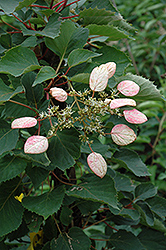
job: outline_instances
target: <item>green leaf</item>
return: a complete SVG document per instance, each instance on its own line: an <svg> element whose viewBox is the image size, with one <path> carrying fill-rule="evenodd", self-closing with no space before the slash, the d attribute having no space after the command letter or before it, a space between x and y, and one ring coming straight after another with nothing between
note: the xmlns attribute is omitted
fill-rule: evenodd
<svg viewBox="0 0 166 250"><path fill-rule="evenodd" d="M32 86L34 86L45 81L50 79L56 77L56 73L54 69L52 67L48 66L43 66L45 67L42 67L38 73L34 82Z"/></svg>
<svg viewBox="0 0 166 250"><path fill-rule="evenodd" d="M25 7L27 7L33 3L37 1L35 0L20 0L22 1L19 0L19 4L16 8L16 11L20 10Z"/></svg>
<svg viewBox="0 0 166 250"><path fill-rule="evenodd" d="M28 227L30 231L38 233L37 232L39 231L41 223L43 222L43 217L31 212L27 210L25 210L24 213L24 219L27 224Z"/></svg>
<svg viewBox="0 0 166 250"><path fill-rule="evenodd" d="M42 99L44 94L43 87L40 85L39 85L32 87L35 80L36 75L37 74L33 72L29 72L25 74L24 74L21 80L22 83L25 89L25 93L27 101L31 104L36 104Z"/></svg>
<svg viewBox="0 0 166 250"><path fill-rule="evenodd" d="M20 180L19 178L15 178L0 185L0 216L1 220L0 233L0 237L11 232L12 231L17 229L20 225L22 221L23 209L23 208L20 202L14 198L15 195L19 195L17 189L18 185L20 184Z"/></svg>
<svg viewBox="0 0 166 250"><path fill-rule="evenodd" d="M33 51L32 51L28 48L18 46L13 48L12 48L6 52L5 56L2 57L0 63L0 73L4 73L13 75L16 77L28 72L41 68L35 55Z"/></svg>
<svg viewBox="0 0 166 250"><path fill-rule="evenodd" d="M38 36L43 36L48 37L53 39L59 36L60 30L61 21L59 21L60 14L58 13L53 13L49 19L49 20L45 27L42 31L36 31L25 28L26 27L22 25L21 29L22 29L24 37L25 36L29 35L33 36L37 35Z"/></svg>
<svg viewBox="0 0 166 250"><path fill-rule="evenodd" d="M52 241L51 244L51 250L85 250L89 250L91 245L91 241L90 240L87 236L83 231L81 228L76 227L72 227L69 231L68 236L66 233L62 235L59 236L58 239Z"/></svg>
<svg viewBox="0 0 166 250"><path fill-rule="evenodd" d="M79 73L81 74L74 75L71 79L71 81L76 82L78 82L88 84L89 82L89 78L90 74L88 73Z"/></svg>
<svg viewBox="0 0 166 250"><path fill-rule="evenodd" d="M77 205L81 212L81 213L85 215L86 214L88 214L97 210L101 205L102 204L98 202L94 202L90 200L79 199Z"/></svg>
<svg viewBox="0 0 166 250"><path fill-rule="evenodd" d="M165 219L166 211L166 199L163 198L158 196L156 196L154 197L146 200L146 201L149 205L151 210L164 220Z"/></svg>
<svg viewBox="0 0 166 250"><path fill-rule="evenodd" d="M102 154L104 156L110 147L109 145L105 145L101 143L98 139L91 137L90 140L93 140L93 144L91 145L94 152ZM81 152L83 153L90 154L92 152L89 147L87 143L86 144L82 144L81 148Z"/></svg>
<svg viewBox="0 0 166 250"><path fill-rule="evenodd" d="M122 167L128 168L131 171L137 176L148 176L150 175L146 166L139 157L137 153L132 150L131 150L124 148L116 152L113 156L113 161L117 163Z"/></svg>
<svg viewBox="0 0 166 250"><path fill-rule="evenodd" d="M69 168L75 164L75 159L77 159L80 155L80 147L81 143L79 139L79 134L76 129L73 128L69 130L63 130L62 132L58 131L55 137L52 138L49 143L49 147L47 153L48 151L48 156L54 166L59 168L62 170L68 169Z"/></svg>
<svg viewBox="0 0 166 250"><path fill-rule="evenodd" d="M152 212L151 211L149 207L145 202L139 201L135 206L142 216L143 218L143 220L145 220L148 226L153 226L154 224L154 217Z"/></svg>
<svg viewBox="0 0 166 250"><path fill-rule="evenodd" d="M140 200L144 200L148 198L150 198L156 195L157 193L157 188L152 185L154 184L148 183L141 183L143 184L139 184L135 189L135 198L136 196L135 202L139 201Z"/></svg>
<svg viewBox="0 0 166 250"><path fill-rule="evenodd" d="M90 200L97 201L108 204L115 208L117 208L117 201L116 192L113 179L109 176L105 176L105 177L101 179L98 177L92 174L87 174L89 175L86 175L82 182L78 185L74 185L66 192L68 196L73 196Z"/></svg>
<svg viewBox="0 0 166 250"><path fill-rule="evenodd" d="M110 240L111 243L116 249L121 250L136 250L134 249L141 250L145 250L145 249L142 245L138 238L133 234L124 230L119 230L118 232L111 235Z"/></svg>
<svg viewBox="0 0 166 250"><path fill-rule="evenodd" d="M45 39L46 45L49 49L51 49L54 53L58 55L62 58L63 57L67 57L71 51L78 48L82 48L86 42L88 38L88 29L84 28L76 28L75 24L71 21L68 20L61 24L61 31L60 36L54 39L48 38Z"/></svg>
<svg viewBox="0 0 166 250"><path fill-rule="evenodd" d="M1 78L0 81L0 102L3 102L8 100L12 97L18 93L22 91L22 87L20 86L15 89L17 90L14 90L7 86L2 80Z"/></svg>
<svg viewBox="0 0 166 250"><path fill-rule="evenodd" d="M111 46L104 45L101 49L97 50L97 52L102 54L102 56L98 57L93 59L93 61L99 65L101 64L105 64L107 62L115 62L117 67L116 66L116 71L114 75L116 77L121 76L130 62L130 60L124 52L118 50L114 47L109 47ZM111 77L110 81L112 79Z"/></svg>
<svg viewBox="0 0 166 250"><path fill-rule="evenodd" d="M154 100L162 100L162 97L159 91L153 83L153 82L147 79L140 76L130 74L130 73L127 74L117 79L119 83L120 82L124 80L129 80L133 81L139 85L140 86L140 90L138 94L132 98L139 101Z"/></svg>
<svg viewBox="0 0 166 250"><path fill-rule="evenodd" d="M10 125L5 121L0 119L0 155L5 152L12 150L16 146L17 142L17 141L19 137L18 129L11 129Z"/></svg>
<svg viewBox="0 0 166 250"><path fill-rule="evenodd" d="M6 155L6 156L0 159L0 182L4 181L9 180L15 177L21 173L23 172L26 167L26 162L25 162L14 156Z"/></svg>
<svg viewBox="0 0 166 250"><path fill-rule="evenodd" d="M62 203L65 193L64 187L60 186L53 190L53 191L45 193L39 196L33 197L25 197L22 202L23 206L29 210L43 216L46 220L49 216L58 211Z"/></svg>
<svg viewBox="0 0 166 250"><path fill-rule="evenodd" d="M146 250L157 250L155 249L165 250L166 248L166 238L163 233L159 232L158 232L155 230L150 229L148 228L144 228L140 234L138 236L139 239L142 244Z"/></svg>
<svg viewBox="0 0 166 250"><path fill-rule="evenodd" d="M128 36L128 35L121 31L116 27L115 27L112 25L101 25L91 24L87 26L86 26L89 30L89 34L92 35L108 36L109 37L108 40L110 41L114 41L119 40L125 38L129 37Z"/></svg>
<svg viewBox="0 0 166 250"><path fill-rule="evenodd" d="M29 166L26 168L26 172L28 176L29 176L32 181L34 188L37 189L40 185L47 177L49 173L49 171L47 171L47 170L40 167L33 167Z"/></svg>
<svg viewBox="0 0 166 250"><path fill-rule="evenodd" d="M115 181L115 186L117 190L117 191L121 191L130 192L134 190L134 186L131 179L123 174L119 174L121 173L116 172L116 175L114 179Z"/></svg>
<svg viewBox="0 0 166 250"><path fill-rule="evenodd" d="M35 112L29 109L28 108L18 104L10 102L6 102L5 105L5 117L8 118L8 117L15 118L25 117L25 113L26 115L27 116L32 116L32 118L35 114ZM17 97L14 97L13 100L23 104L28 105L25 99Z"/></svg>
<svg viewBox="0 0 166 250"><path fill-rule="evenodd" d="M73 67L87 61L92 58L100 56L102 54L95 53L91 51L83 49L77 49L73 50L69 55L68 60L68 65L69 67Z"/></svg>
<svg viewBox="0 0 166 250"><path fill-rule="evenodd" d="M63 225L68 226L71 222L73 218L72 215L73 211L67 207L65 205L62 209L60 216L60 220Z"/></svg>
<svg viewBox="0 0 166 250"><path fill-rule="evenodd" d="M14 11L17 5L18 7L20 1L21 2L25 0L11 0L13 1L9 0L4 0L6 1L1 1L0 3L0 7L3 9L6 14L10 14L10 13L14 12Z"/></svg>

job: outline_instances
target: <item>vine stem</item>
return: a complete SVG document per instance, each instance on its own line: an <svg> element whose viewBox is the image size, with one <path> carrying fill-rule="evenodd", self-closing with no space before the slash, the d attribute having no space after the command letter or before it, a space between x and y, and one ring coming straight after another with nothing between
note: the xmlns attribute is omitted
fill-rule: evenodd
<svg viewBox="0 0 166 250"><path fill-rule="evenodd" d="M53 9L64 2L64 0L61 1L53 6L52 5L52 9Z"/></svg>
<svg viewBox="0 0 166 250"><path fill-rule="evenodd" d="M17 104L21 106L23 106L35 112L38 117L39 113L35 110L27 105L21 103L13 100L7 100L13 103Z"/></svg>
<svg viewBox="0 0 166 250"><path fill-rule="evenodd" d="M154 151L159 139L160 135L162 131L162 127L164 122L166 118L166 112L165 112L161 119L160 123L159 124L158 132L155 140L153 144L153 150L152 154L154 154Z"/></svg>
<svg viewBox="0 0 166 250"><path fill-rule="evenodd" d="M61 182L62 183L66 185L72 186L76 184L74 184L68 183L63 181L58 177L57 176L52 170L51 172L55 177L55 178Z"/></svg>
<svg viewBox="0 0 166 250"><path fill-rule="evenodd" d="M59 225L58 225L57 221L53 215L52 216L55 222L57 227L60 234L61 235L63 235L61 230L60 229Z"/></svg>

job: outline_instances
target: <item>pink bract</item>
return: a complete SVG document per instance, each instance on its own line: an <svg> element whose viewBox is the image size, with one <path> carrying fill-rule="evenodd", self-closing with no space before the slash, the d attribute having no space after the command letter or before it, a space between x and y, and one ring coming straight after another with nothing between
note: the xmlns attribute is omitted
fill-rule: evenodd
<svg viewBox="0 0 166 250"><path fill-rule="evenodd" d="M134 96L138 94L140 88L135 82L128 80L124 80L126 81L121 81L117 86L117 88L123 95L128 96Z"/></svg>
<svg viewBox="0 0 166 250"><path fill-rule="evenodd" d="M11 127L12 129L21 128L28 128L36 126L37 122L37 120L33 117L23 117L21 118L16 119L12 122Z"/></svg>
<svg viewBox="0 0 166 250"><path fill-rule="evenodd" d="M105 160L102 156L102 155L98 153L92 152L93 153L89 154L87 158L87 162L90 168L95 174L101 178L103 178L105 175L107 171L107 164Z"/></svg>
<svg viewBox="0 0 166 250"><path fill-rule="evenodd" d="M108 78L111 78L114 74L116 70L116 63L114 62L109 62L105 64L107 68L108 72Z"/></svg>
<svg viewBox="0 0 166 250"><path fill-rule="evenodd" d="M92 71L90 75L89 85L91 90L97 92L103 91L106 87L108 82L108 72L107 68L105 64L100 65L99 67L95 67Z"/></svg>
<svg viewBox="0 0 166 250"><path fill-rule="evenodd" d="M136 104L135 100L127 98L118 98L120 99L115 99L111 101L110 106L111 109L115 109L120 107L128 105L131 106L136 106Z"/></svg>
<svg viewBox="0 0 166 250"><path fill-rule="evenodd" d="M129 144L135 141L136 139L136 135L133 130L126 125L122 124L117 124L119 125L115 125L111 131L111 135L112 139L117 145L124 146Z"/></svg>
<svg viewBox="0 0 166 250"><path fill-rule="evenodd" d="M61 88L54 87L50 89L50 94L57 100L61 102L63 102L67 100L67 92Z"/></svg>
<svg viewBox="0 0 166 250"><path fill-rule="evenodd" d="M147 121L147 117L141 112L136 109L131 109L133 110L124 110L123 113L126 120L130 123L137 124L141 124Z"/></svg>
<svg viewBox="0 0 166 250"><path fill-rule="evenodd" d="M46 137L37 135L38 136L32 136L28 138L24 145L24 152L28 154L39 154L45 152L48 148L48 139Z"/></svg>

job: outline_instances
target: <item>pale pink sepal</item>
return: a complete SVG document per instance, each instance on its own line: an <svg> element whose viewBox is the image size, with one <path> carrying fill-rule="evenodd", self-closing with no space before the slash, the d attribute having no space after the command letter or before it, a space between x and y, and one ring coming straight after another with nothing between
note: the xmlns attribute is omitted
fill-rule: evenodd
<svg viewBox="0 0 166 250"><path fill-rule="evenodd" d="M20 128L28 128L36 126L37 122L37 120L33 117L21 117L23 118L19 118L14 120L13 121L11 125L12 130L13 129Z"/></svg>
<svg viewBox="0 0 166 250"><path fill-rule="evenodd" d="M140 89L139 84L138 86L135 82L128 80L123 80L125 81L121 81L117 86L117 88L119 91L120 92L124 95L127 96L133 96L137 95Z"/></svg>
<svg viewBox="0 0 166 250"><path fill-rule="evenodd" d="M114 62L109 62L105 64L107 68L108 72L108 78L111 78L114 74L116 70L116 63Z"/></svg>
<svg viewBox="0 0 166 250"><path fill-rule="evenodd" d="M119 125L115 125L111 131L111 135L112 139L117 145L124 146L129 144L135 141L136 139L136 135L133 130L126 125L122 124L117 124Z"/></svg>
<svg viewBox="0 0 166 250"><path fill-rule="evenodd" d="M87 158L87 162L90 168L95 174L101 178L103 178L105 175L107 171L107 164L105 160L102 156L102 155L98 153L92 152L93 153L89 154Z"/></svg>
<svg viewBox="0 0 166 250"><path fill-rule="evenodd" d="M115 109L120 107L128 105L131 106L136 106L136 104L135 100L128 98L118 98L120 99L115 99L111 101L110 106L111 109Z"/></svg>
<svg viewBox="0 0 166 250"><path fill-rule="evenodd" d="M145 115L141 112L136 109L131 109L133 110L124 110L123 113L125 118L129 123L136 124L141 124L147 121L147 119L146 115Z"/></svg>
<svg viewBox="0 0 166 250"><path fill-rule="evenodd" d="M61 102L63 102L67 100L67 92L61 88L54 87L50 89L50 94L57 100Z"/></svg>
<svg viewBox="0 0 166 250"><path fill-rule="evenodd" d="M108 82L108 73L109 75L107 68L105 64L100 65L99 67L95 67L92 71L90 75L89 85L91 90L97 92L103 91L106 87Z"/></svg>
<svg viewBox="0 0 166 250"><path fill-rule="evenodd" d="M28 154L39 154L45 152L48 148L48 139L46 137L37 135L38 136L32 136L28 138L24 145L24 152Z"/></svg>

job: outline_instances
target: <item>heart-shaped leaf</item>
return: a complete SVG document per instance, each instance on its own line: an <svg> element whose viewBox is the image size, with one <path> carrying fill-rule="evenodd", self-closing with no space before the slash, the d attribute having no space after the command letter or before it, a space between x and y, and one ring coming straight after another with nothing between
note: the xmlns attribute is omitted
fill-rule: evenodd
<svg viewBox="0 0 166 250"><path fill-rule="evenodd" d="M137 124L141 124L147 121L147 119L146 115L145 115L141 112L136 109L131 109L133 110L124 110L123 113L126 120L130 123Z"/></svg>
<svg viewBox="0 0 166 250"><path fill-rule="evenodd" d="M125 81L121 81L117 86L117 88L123 95L128 96L133 96L137 95L140 89L139 84L138 86L135 82L128 80L123 80Z"/></svg>
<svg viewBox="0 0 166 250"><path fill-rule="evenodd" d="M119 125L115 125L111 131L111 135L112 139L117 145L124 146L129 144L135 141L136 139L136 135L133 130L126 125L122 124L117 124Z"/></svg>
<svg viewBox="0 0 166 250"><path fill-rule="evenodd" d="M92 71L90 75L90 79L89 83L91 90L96 91L94 92L99 92L104 90L106 88L108 81L108 77L109 73L107 69L107 66L103 64L98 67L95 67Z"/></svg>
<svg viewBox="0 0 166 250"><path fill-rule="evenodd" d="M107 171L107 164L105 160L102 156L102 155L98 153L92 152L92 153L88 155L87 160L89 166L94 173L101 178L103 178L105 175Z"/></svg>
<svg viewBox="0 0 166 250"><path fill-rule="evenodd" d="M128 105L131 106L136 106L136 104L135 100L127 98L118 98L120 99L115 99L111 101L110 106L111 109L113 109Z"/></svg>
<svg viewBox="0 0 166 250"><path fill-rule="evenodd" d="M30 154L38 154L42 153L46 151L48 147L48 141L46 137L37 135L38 136L32 136L28 138L24 146L24 152Z"/></svg>
<svg viewBox="0 0 166 250"><path fill-rule="evenodd" d="M12 129L19 128L28 128L36 126L37 122L37 120L33 117L23 117L21 118L16 119L12 122L11 127Z"/></svg>

